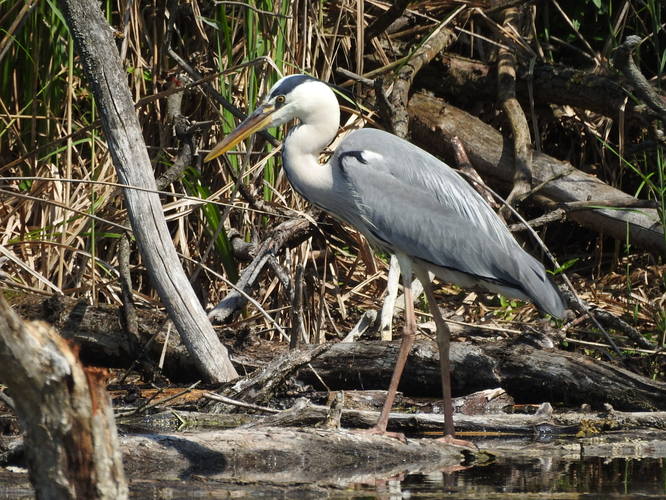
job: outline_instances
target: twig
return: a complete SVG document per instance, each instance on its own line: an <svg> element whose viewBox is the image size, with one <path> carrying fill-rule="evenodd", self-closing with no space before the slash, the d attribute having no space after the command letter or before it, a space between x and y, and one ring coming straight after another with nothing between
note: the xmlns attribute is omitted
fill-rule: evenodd
<svg viewBox="0 0 666 500"><path fill-rule="evenodd" d="M564 336L563 340L569 342L581 345L585 345L595 347L609 348L609 345L597 342L587 341L572 338ZM623 346L622 349L629 351L643 353L641 354L646 354L666 356L666 351L653 349L636 348Z"/></svg>
<svg viewBox="0 0 666 500"><path fill-rule="evenodd" d="M559 208L534 219L527 221L527 225L521 222L508 226L511 232L517 232L527 230L528 227L533 228L539 227L550 223L562 220L566 218L566 210Z"/></svg>
<svg viewBox="0 0 666 500"><path fill-rule="evenodd" d="M659 115L662 121L666 122L666 106L663 99L650 84L640 70L633 59L632 52L641 44L641 38L635 35L631 35L626 38L624 43L617 48L612 56L612 60L614 64L625 76L634 89L637 96Z"/></svg>
<svg viewBox="0 0 666 500"><path fill-rule="evenodd" d="M608 342L619 357L624 360L624 356L609 334L600 323L577 293L573 285L564 272L559 273L568 287L571 291L575 300L581 308L590 318L600 330L603 334ZM510 212L522 222L526 227L528 231L556 268L561 268L560 264L538 235L529 225L525 219L498 194L486 185L484 185L484 189L487 189L499 201L505 206L509 208ZM465 173L461 171L461 175L468 177Z"/></svg>
<svg viewBox="0 0 666 500"><path fill-rule="evenodd" d="M280 413L280 410L254 404L244 402L229 398L225 396L207 392L203 394L203 397L212 400L235 406L243 408L255 410L264 412L274 414Z"/></svg>

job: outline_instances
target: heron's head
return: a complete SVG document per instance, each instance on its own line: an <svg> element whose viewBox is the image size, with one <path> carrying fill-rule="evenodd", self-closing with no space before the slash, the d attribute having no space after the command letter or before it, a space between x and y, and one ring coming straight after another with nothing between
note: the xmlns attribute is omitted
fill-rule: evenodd
<svg viewBox="0 0 666 500"><path fill-rule="evenodd" d="M322 118L328 121L335 120L336 130L339 123L339 108L334 94L328 85L321 81L306 75L299 74L285 77L279 80L270 90L263 103L234 130L212 149L203 160L207 162L227 152L237 144L252 134L270 127L278 126L295 118L305 123L318 121Z"/></svg>

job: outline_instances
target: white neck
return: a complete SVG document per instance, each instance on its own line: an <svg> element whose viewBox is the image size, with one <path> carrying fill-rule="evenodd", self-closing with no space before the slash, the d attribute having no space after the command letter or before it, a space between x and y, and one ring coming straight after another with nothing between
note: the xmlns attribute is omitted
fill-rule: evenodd
<svg viewBox="0 0 666 500"><path fill-rule="evenodd" d="M320 96L316 105L304 106L303 112L298 114L301 124L291 131L284 143L283 156L283 164L289 180L297 191L312 202L321 206L320 194L330 189L333 181L330 167L319 163L318 158L323 149L332 141L337 133L340 116L339 106L333 92L326 88L330 95Z"/></svg>

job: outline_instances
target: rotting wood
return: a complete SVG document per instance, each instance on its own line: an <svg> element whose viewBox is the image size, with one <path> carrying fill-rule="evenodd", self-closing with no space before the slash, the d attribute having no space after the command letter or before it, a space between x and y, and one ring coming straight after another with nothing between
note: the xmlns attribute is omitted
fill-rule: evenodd
<svg viewBox="0 0 666 500"><path fill-rule="evenodd" d="M103 383L104 371L100 369L84 368L67 343L53 329L43 322L24 323L0 294L0 379L12 395L16 412L26 433L24 450L29 467L31 481L39 498L78 499L127 499L128 491L119 450L111 402Z"/></svg>
<svg viewBox="0 0 666 500"><path fill-rule="evenodd" d="M506 183L513 177L513 158L510 147L500 133L477 118L435 97L417 93L411 98L409 108L414 142L445 158L449 163L453 160L449 144L456 135L461 141L475 168L485 175ZM569 213L569 218L584 226L611 236L622 241L626 240L628 230L631 244L662 255L666 254L666 242L656 209L613 209L591 208L587 210L576 210ZM534 184L540 186L539 193L557 202L563 202L612 199L634 199L629 195L613 188L600 180L573 167L570 163L558 160L546 154L534 152L533 157Z"/></svg>
<svg viewBox="0 0 666 500"><path fill-rule="evenodd" d="M86 76L99 110L103 129L120 183L155 190L156 184L140 126L127 85L127 79L109 28L98 5L82 0L62 0L61 4ZM185 345L188 349L200 373L210 381L217 382L232 380L238 376L229 359L228 352L218 339L182 268L166 223L159 197L156 193L126 188L124 192L129 217L147 269L158 292Z"/></svg>

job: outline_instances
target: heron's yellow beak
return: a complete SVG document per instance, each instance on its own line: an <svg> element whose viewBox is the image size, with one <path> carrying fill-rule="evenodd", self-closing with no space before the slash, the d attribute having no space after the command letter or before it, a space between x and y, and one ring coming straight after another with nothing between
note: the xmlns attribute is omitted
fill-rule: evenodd
<svg viewBox="0 0 666 500"><path fill-rule="evenodd" d="M271 121L271 116L276 110L275 106L271 105L265 105L258 108L251 114L235 129L213 148L204 159L205 163L225 153L250 135L268 126Z"/></svg>

